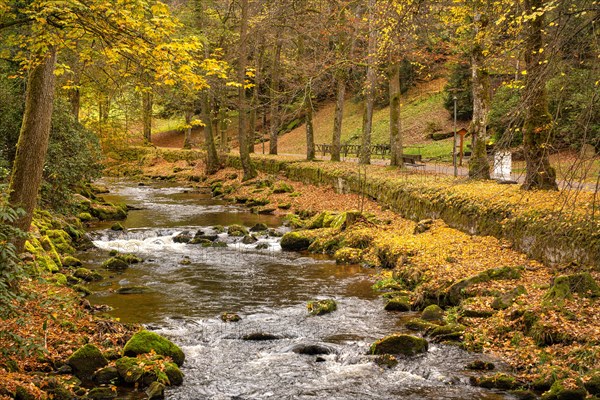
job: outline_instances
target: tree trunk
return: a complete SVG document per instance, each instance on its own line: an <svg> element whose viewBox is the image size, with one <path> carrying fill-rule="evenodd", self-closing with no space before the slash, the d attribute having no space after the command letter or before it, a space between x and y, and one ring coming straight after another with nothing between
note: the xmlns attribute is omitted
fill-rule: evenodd
<svg viewBox="0 0 600 400"><path fill-rule="evenodd" d="M142 109L143 131L144 140L147 144L151 143L152 121L153 96L151 91L144 91L142 94Z"/></svg>
<svg viewBox="0 0 600 400"><path fill-rule="evenodd" d="M12 206L23 208L26 214L15 222L14 226L24 231L29 230L34 210L36 206L39 188L41 183L50 134L56 81L54 73L56 62L56 50L52 49L45 59L43 60L31 70L28 77L24 113L9 188L9 202ZM16 249L18 253L22 252L25 241L22 239L15 242Z"/></svg>
<svg viewBox="0 0 600 400"><path fill-rule="evenodd" d="M313 114L314 110L312 100L312 92L309 84L306 91L305 96L305 121L306 131L307 153L307 160L311 161L315 159L315 146L314 137Z"/></svg>
<svg viewBox="0 0 600 400"><path fill-rule="evenodd" d="M486 149L486 144L489 139L487 131L488 118L490 107L490 78L487 70L484 64L484 57L482 45L478 41L477 37L481 29L486 27L482 19L481 11L476 8L474 17L475 31L475 37L471 53L473 116L470 129L472 136L472 153L469 163L469 177L473 179L490 179L490 167Z"/></svg>
<svg viewBox="0 0 600 400"><path fill-rule="evenodd" d="M400 70L400 62L394 62L390 64L389 79L390 114L390 123L389 127L390 135L390 165L403 167L402 148L401 118L400 114L401 104Z"/></svg>
<svg viewBox="0 0 600 400"><path fill-rule="evenodd" d="M337 90L336 91L336 100L334 120L333 133L331 151L331 161L340 161L342 125L345 96L347 74L345 70L341 70L336 73Z"/></svg>
<svg viewBox="0 0 600 400"><path fill-rule="evenodd" d="M227 131L226 120L226 113L224 107L219 107L218 114L218 118L220 143L221 151L225 153L229 151L228 135Z"/></svg>
<svg viewBox="0 0 600 400"><path fill-rule="evenodd" d="M369 0L369 21L371 21L368 39L367 71L365 89L365 108L363 116L363 128L359 163L364 164L370 164L370 151L372 131L375 94L377 76L376 75L377 32L372 23L375 18L374 14L375 10L375 0Z"/></svg>
<svg viewBox="0 0 600 400"><path fill-rule="evenodd" d="M280 71L281 57L281 51L283 43L280 37L281 35L281 31L277 40L273 62L270 92L270 137L269 154L274 154L275 156L278 152L278 137L281 121L279 110Z"/></svg>
<svg viewBox="0 0 600 400"><path fill-rule="evenodd" d="M193 112L188 110L189 111L185 111L184 115L186 128L185 127L184 138L183 149L191 149L191 137L192 127L191 123L193 115Z"/></svg>
<svg viewBox="0 0 600 400"><path fill-rule="evenodd" d="M69 94L69 100L71 107L71 112L76 122L79 122L79 117L81 105L81 94L80 89L76 88L77 89L72 89Z"/></svg>
<svg viewBox="0 0 600 400"><path fill-rule="evenodd" d="M206 164L206 174L211 175L215 173L220 169L220 165L215 145L213 130L213 125L211 115L211 108L210 95L207 90L202 95L202 118L205 124L204 129L205 150L207 155Z"/></svg>
<svg viewBox="0 0 600 400"><path fill-rule="evenodd" d="M246 72L248 41L247 35L248 25L248 0L240 0L241 9L240 30L240 37L238 69L238 82L242 85L239 89L239 106L239 120L238 135L240 158L243 170L243 181L252 179L258 175L251 162L250 155L248 150L247 109L246 89L244 86L246 76Z"/></svg>
<svg viewBox="0 0 600 400"><path fill-rule="evenodd" d="M526 163L526 177L522 188L528 190L536 189L549 190L558 190L555 169L550 166L548 150L552 123L552 118L548 111L547 99L545 85L546 65L542 62L543 58L539 49L543 48L543 27L544 17L541 15L527 22L527 36L525 46L525 58L527 75L525 79L525 87L524 91L526 112L523 133L524 151ZM530 15L542 8L544 0L524 0L525 11Z"/></svg>

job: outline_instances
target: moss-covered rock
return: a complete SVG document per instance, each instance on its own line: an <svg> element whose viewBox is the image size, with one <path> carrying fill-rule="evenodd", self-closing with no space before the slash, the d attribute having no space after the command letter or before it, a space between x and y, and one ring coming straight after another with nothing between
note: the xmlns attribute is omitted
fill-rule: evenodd
<svg viewBox="0 0 600 400"><path fill-rule="evenodd" d="M461 300L465 298L465 293L466 289L473 285L494 280L520 279L522 268L506 267L502 267L500 268L495 268L484 271L474 276L463 279L451 285L447 290L443 299L445 304L455 306L460 304Z"/></svg>
<svg viewBox="0 0 600 400"><path fill-rule="evenodd" d="M134 254L128 253L121 253L123 254L119 254L115 255L115 257L129 264L135 264L140 263L144 260L142 258Z"/></svg>
<svg viewBox="0 0 600 400"><path fill-rule="evenodd" d="M465 330L465 328L463 325L455 323L451 323L439 326L427 332L428 336L434 339L438 342L447 341L461 341Z"/></svg>
<svg viewBox="0 0 600 400"><path fill-rule="evenodd" d="M277 181L273 186L273 193L277 194L282 193L290 193L294 192L294 190L293 186L287 183L282 181Z"/></svg>
<svg viewBox="0 0 600 400"><path fill-rule="evenodd" d="M399 297L395 297L388 299L385 305L384 309L387 311L398 311L405 312L411 310L411 306L409 298L404 296Z"/></svg>
<svg viewBox="0 0 600 400"><path fill-rule="evenodd" d="M284 218L283 222L284 224L285 225L295 229L304 227L305 223L299 215L295 214L287 214Z"/></svg>
<svg viewBox="0 0 600 400"><path fill-rule="evenodd" d="M383 368L391 368L395 367L398 363L398 362L397 358L390 354L383 354L378 356L374 359L374 363Z"/></svg>
<svg viewBox="0 0 600 400"><path fill-rule="evenodd" d="M575 293L583 297L594 298L600 297L600 287L590 273L585 272L569 275L563 275L555 278L553 284L546 294L546 299L563 299L572 298L572 294Z"/></svg>
<svg viewBox="0 0 600 400"><path fill-rule="evenodd" d="M94 271L92 271L86 268L80 267L73 274L74 276L87 282L96 281L102 280L102 275Z"/></svg>
<svg viewBox="0 0 600 400"><path fill-rule="evenodd" d="M122 271L126 270L129 266L129 264L120 258L118 257L112 257L107 260L103 262L102 267L112 271Z"/></svg>
<svg viewBox="0 0 600 400"><path fill-rule="evenodd" d="M78 259L72 256L66 255L68 256L63 257L62 262L63 267L68 268L76 267L80 267L83 263Z"/></svg>
<svg viewBox="0 0 600 400"><path fill-rule="evenodd" d="M474 379L473 383L477 386L489 389L511 390L517 389L520 385L514 377L501 373L493 375Z"/></svg>
<svg viewBox="0 0 600 400"><path fill-rule="evenodd" d="M164 371L167 376L170 386L180 386L183 382L184 376L178 366L174 363L165 363Z"/></svg>
<svg viewBox="0 0 600 400"><path fill-rule="evenodd" d="M423 311L421 315L421 319L422 319L429 322L434 322L438 323L443 321L444 319L444 311L437 305L428 305Z"/></svg>
<svg viewBox="0 0 600 400"><path fill-rule="evenodd" d="M268 226L266 224L262 223L258 223L256 224L250 228L250 232L261 232L266 231L268 230Z"/></svg>
<svg viewBox="0 0 600 400"><path fill-rule="evenodd" d="M133 384L139 381L142 377L144 373L144 369L143 368L135 357L130 357L126 356L119 359L115 362L115 366L117 370L119 375L124 382L129 384Z"/></svg>
<svg viewBox="0 0 600 400"><path fill-rule="evenodd" d="M336 251L334 255L335 260L337 264L360 264L362 261L363 250L355 248L345 247Z"/></svg>
<svg viewBox="0 0 600 400"><path fill-rule="evenodd" d="M72 289L78 292L85 297L92 294L92 291L88 288L85 286L81 284L75 284L71 286Z"/></svg>
<svg viewBox="0 0 600 400"><path fill-rule="evenodd" d="M88 393L86 398L94 400L109 400L113 399L117 397L117 392L109 387L96 387L91 389Z"/></svg>
<svg viewBox="0 0 600 400"><path fill-rule="evenodd" d="M155 381L156 382L152 382L145 392L149 400L159 400L164 399L164 397L165 385L159 382Z"/></svg>
<svg viewBox="0 0 600 400"><path fill-rule="evenodd" d="M86 222L92 221L94 219L92 215L88 212L82 212L77 215L77 216L81 221Z"/></svg>
<svg viewBox="0 0 600 400"><path fill-rule="evenodd" d="M492 363L487 361L480 360L476 360L469 363L464 367L469 370L482 371L487 371L494 370L496 366Z"/></svg>
<svg viewBox="0 0 600 400"><path fill-rule="evenodd" d="M587 394L586 390L581 384L581 383L574 380L558 380L553 383L550 390L542 394L541 399L544 400L582 400L586 398Z"/></svg>
<svg viewBox="0 0 600 400"><path fill-rule="evenodd" d="M381 339L372 344L370 350L370 354L400 354L408 356L411 356L422 353L427 352L428 348L428 344L426 340L422 338L410 335L402 334L392 334Z"/></svg>
<svg viewBox="0 0 600 400"><path fill-rule="evenodd" d="M67 285L67 278L64 274L60 273L56 273L54 274L48 278L48 280L55 283L59 285Z"/></svg>
<svg viewBox="0 0 600 400"><path fill-rule="evenodd" d="M506 309L512 305L519 296L526 294L526 290L523 285L519 285L511 291L501 294L495 298L491 305L492 309L497 310L502 310Z"/></svg>
<svg viewBox="0 0 600 400"><path fill-rule="evenodd" d="M432 330L439 326L440 325L427 321L426 321L420 318L411 318L413 319L408 320L405 325L407 329L409 329L415 331L419 331L426 332L430 330Z"/></svg>
<svg viewBox="0 0 600 400"><path fill-rule="evenodd" d="M108 361L96 346L92 344L86 344L69 357L66 362L72 368L74 373L79 379L86 380L90 380L96 370L107 365Z"/></svg>
<svg viewBox="0 0 600 400"><path fill-rule="evenodd" d="M235 313L223 312L220 317L220 319L224 322L237 322L241 320L241 317L237 314Z"/></svg>
<svg viewBox="0 0 600 400"><path fill-rule="evenodd" d="M300 251L307 250L313 240L301 232L287 232L282 238L280 244L283 250L290 251Z"/></svg>
<svg viewBox="0 0 600 400"><path fill-rule="evenodd" d="M589 393L595 396L600 396L600 370L596 370L591 372L591 373L584 377L583 382L584 382L584 386Z"/></svg>
<svg viewBox="0 0 600 400"><path fill-rule="evenodd" d="M236 224L229 226L227 232L229 236L237 236L242 237L246 235L248 235L248 231L244 226Z"/></svg>
<svg viewBox="0 0 600 400"><path fill-rule="evenodd" d="M62 254L71 254L76 251L72 245L72 239L68 232L62 229L52 229L46 231L46 235L52 242L57 251Z"/></svg>
<svg viewBox="0 0 600 400"><path fill-rule="evenodd" d="M185 356L180 348L169 340L153 332L143 330L136 333L126 344L123 350L123 354L126 356L134 356L141 354L149 353L153 350L160 355L171 357L175 363L180 366L184 363Z"/></svg>
<svg viewBox="0 0 600 400"><path fill-rule="evenodd" d="M325 299L323 300L313 300L308 302L307 305L308 312L312 315L321 315L333 312L337 309L337 303L332 299Z"/></svg>
<svg viewBox="0 0 600 400"><path fill-rule="evenodd" d="M116 384L120 380L120 376L118 371L116 367L112 366L107 366L96 371L93 376L93 380L98 384Z"/></svg>
<svg viewBox="0 0 600 400"><path fill-rule="evenodd" d="M127 216L127 212L126 207L119 206L109 203L102 203L104 204L96 203L92 203L90 209L90 213L96 218L102 221L117 220L124 220Z"/></svg>

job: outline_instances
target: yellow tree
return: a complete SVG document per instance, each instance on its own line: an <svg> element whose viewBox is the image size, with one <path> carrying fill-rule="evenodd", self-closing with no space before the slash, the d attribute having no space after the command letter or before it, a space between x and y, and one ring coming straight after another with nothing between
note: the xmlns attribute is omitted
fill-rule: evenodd
<svg viewBox="0 0 600 400"><path fill-rule="evenodd" d="M119 64L123 59L138 64L157 81L167 85L172 85L183 76L199 88L205 86L205 80L199 75L186 73L190 65L194 65L195 60L192 54L197 49L194 43L180 41L172 37L179 23L172 18L167 5L159 1L134 0L125 2L121 0L98 0L58 2L36 0L23 3L15 0L3 0L0 4L0 31L7 41L22 50L15 56L22 62L28 75L24 115L9 187L11 205L24 208L26 214L15 223L18 228L27 231L30 225L41 180L48 143L54 96L56 88L57 56L65 48L72 49L82 40L91 45L81 49L81 52L100 53L111 63ZM24 241L17 243L17 250L21 251Z"/></svg>

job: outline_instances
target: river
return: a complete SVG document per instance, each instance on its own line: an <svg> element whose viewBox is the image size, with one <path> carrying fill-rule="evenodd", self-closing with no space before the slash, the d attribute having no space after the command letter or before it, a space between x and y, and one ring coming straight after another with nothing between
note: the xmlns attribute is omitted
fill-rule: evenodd
<svg viewBox="0 0 600 400"><path fill-rule="evenodd" d="M286 231L278 217L253 215L245 209L212 199L208 191L169 184L142 186L126 182L106 181L112 192L104 196L108 201L123 202L135 207L123 224L127 228L125 232L112 231L109 224L100 224L91 229L90 234L97 248L80 255L106 277L103 281L90 285L94 293L89 298L92 303L109 305L114 309L109 313L123 322L137 322L168 337L181 346L186 355L184 385L166 390L167 398L224 400L261 399L512 399L509 395L470 386L465 364L484 356L465 352L453 346L431 343L427 354L402 360L392 369L379 367L367 353L372 342L390 333L406 331L402 322L418 314L385 312L383 301L371 288L378 271L358 266L340 266L326 258L281 251L278 235ZM236 238L214 231L213 226L239 224L249 227L260 222L275 230L268 236L260 236L257 243L245 245ZM99 266L111 250L135 253L145 260L120 274L104 272ZM217 234L227 247L207 248L197 244L175 243L173 238L186 230L194 234L198 229L207 234ZM307 300L333 298L338 302L338 310L322 317L309 316L306 307ZM125 295L115 293L118 288L130 286L142 287L147 293ZM243 320L235 323L221 322L221 312L237 312ZM304 345L318 345L324 354L313 355L297 354ZM275 340L251 341L243 338L256 333L275 335Z"/></svg>

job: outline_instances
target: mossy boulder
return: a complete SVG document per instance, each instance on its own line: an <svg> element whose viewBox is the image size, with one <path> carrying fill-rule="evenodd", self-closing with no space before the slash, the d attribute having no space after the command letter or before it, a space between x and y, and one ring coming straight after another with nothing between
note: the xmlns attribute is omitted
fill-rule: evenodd
<svg viewBox="0 0 600 400"><path fill-rule="evenodd" d="M346 229L361 219L362 215L359 211L348 211L340 214L336 216L330 222L329 226L336 229L344 230ZM365 219L367 218L362 218Z"/></svg>
<svg viewBox="0 0 600 400"><path fill-rule="evenodd" d="M248 235L248 231L244 226L236 224L229 226L227 232L229 236L233 236L242 237L246 235Z"/></svg>
<svg viewBox="0 0 600 400"><path fill-rule="evenodd" d="M54 274L48 278L49 280L50 281L55 283L59 285L67 285L67 278L64 274L60 273L56 273Z"/></svg>
<svg viewBox="0 0 600 400"><path fill-rule="evenodd" d="M305 235L301 232L287 232L282 238L280 244L283 250L290 251L300 251L307 250L310 245L312 241L309 237Z"/></svg>
<svg viewBox="0 0 600 400"><path fill-rule="evenodd" d="M321 315L333 312L337 309L337 303L332 299L326 299L324 300L313 300L308 302L307 305L308 312L312 315Z"/></svg>
<svg viewBox="0 0 600 400"><path fill-rule="evenodd" d="M425 339L415 336L403 334L392 334L381 339L373 343L370 349L370 353L375 355L386 354L401 354L407 356L413 356L422 353L427 352L428 348L428 343Z"/></svg>
<svg viewBox="0 0 600 400"><path fill-rule="evenodd" d="M72 256L66 255L68 256L63 257L62 262L63 267L68 268L76 267L80 267L83 263L78 259Z"/></svg>
<svg viewBox="0 0 600 400"><path fill-rule="evenodd" d="M295 229L298 228L303 228L305 224L305 223L299 215L295 214L287 214L284 218L283 222L284 224L285 225Z"/></svg>
<svg viewBox="0 0 600 400"><path fill-rule="evenodd" d="M281 181L279 181L274 184L273 189L273 193L277 194L284 193L290 193L294 192L294 187L289 184L285 182Z"/></svg>
<svg viewBox="0 0 600 400"><path fill-rule="evenodd" d="M568 380L573 382L567 383L567 380L562 380L558 380L553 383L550 390L542 394L541 399L544 400L581 400L585 399L587 395L587 391L580 382L572 380Z"/></svg>
<svg viewBox="0 0 600 400"><path fill-rule="evenodd" d="M223 312L220 317L220 319L224 322L237 322L241 320L241 317L237 314L235 313Z"/></svg>
<svg viewBox="0 0 600 400"><path fill-rule="evenodd" d="M125 207L118 206L110 203L92 203L90 209L90 213L96 218L102 221L119 220L124 220L127 216L127 212Z"/></svg>
<svg viewBox="0 0 600 400"><path fill-rule="evenodd" d="M126 344L123 350L123 354L126 356L134 356L141 354L149 353L153 350L160 355L171 357L178 366L182 365L185 359L185 355L180 348L169 340L153 332L142 330L133 335L133 336Z"/></svg>
<svg viewBox="0 0 600 400"><path fill-rule="evenodd" d="M135 264L140 263L144 260L138 256L134 254L128 253L124 253L122 254L117 254L115 257L124 261L129 264Z"/></svg>
<svg viewBox="0 0 600 400"><path fill-rule="evenodd" d="M405 296L395 297L388 299L385 305L384 309L387 311L398 311L405 312L411 310L411 306L409 298Z"/></svg>
<svg viewBox="0 0 600 400"><path fill-rule="evenodd" d="M94 372L100 368L105 367L108 363L108 361L96 346L92 344L87 344L80 348L67 359L66 363L72 368L74 373L79 379L86 380L90 380L93 376Z"/></svg>
<svg viewBox="0 0 600 400"><path fill-rule="evenodd" d="M194 235L189 231L185 231L180 233L173 237L173 242L176 243L189 243L194 239Z"/></svg>
<svg viewBox="0 0 600 400"><path fill-rule="evenodd" d="M86 268L80 267L73 273L73 277L74 276L85 281L89 282L102 280L102 275L94 271L92 271Z"/></svg>
<svg viewBox="0 0 600 400"><path fill-rule="evenodd" d="M96 371L93 376L93 380L98 384L113 384L117 383L120 379L120 375L116 367L112 366L107 366Z"/></svg>
<svg viewBox="0 0 600 400"><path fill-rule="evenodd" d="M95 387L90 390L87 394L86 398L94 400L109 400L117 398L117 392L112 389L113 388L107 387Z"/></svg>
<svg viewBox="0 0 600 400"><path fill-rule="evenodd" d="M337 264L360 264L362 261L363 250L355 248L348 247L344 247L336 251L334 255L335 260Z"/></svg>
<svg viewBox="0 0 600 400"><path fill-rule="evenodd" d="M438 326L433 329L428 331L427 334L437 342L450 341L461 341L465 330L465 326L455 323L449 323L449 324Z"/></svg>
<svg viewBox="0 0 600 400"><path fill-rule="evenodd" d="M479 378L475 378L472 383L473 383L477 386L489 389L512 390L518 388L520 385L514 377L501 373L499 373L491 376L487 376Z"/></svg>
<svg viewBox="0 0 600 400"><path fill-rule="evenodd" d="M170 386L180 386L183 382L184 376L177 364L173 363L166 363L164 367L164 371L168 378Z"/></svg>
<svg viewBox="0 0 600 400"><path fill-rule="evenodd" d="M60 229L52 229L46 231L46 235L54 245L57 251L62 254L71 254L75 252L75 250L72 246L72 239L68 232L64 230Z"/></svg>
<svg viewBox="0 0 600 400"><path fill-rule="evenodd" d="M125 356L125 357L120 358L115 362L115 366L119 375L124 382L129 384L133 384L141 380L141 379L144 374L144 368L140 364L137 358Z"/></svg>
<svg viewBox="0 0 600 400"><path fill-rule="evenodd" d="M152 382L145 392L149 400L159 400L164 399L164 397L165 385L159 382L155 381L156 382Z"/></svg>
<svg viewBox="0 0 600 400"><path fill-rule="evenodd" d="M268 226L266 224L262 223L258 223L256 224L250 228L250 232L261 232L266 231L268 230Z"/></svg>
<svg viewBox="0 0 600 400"><path fill-rule="evenodd" d="M409 320L408 320L405 325L407 329L409 329L415 331L419 331L426 332L430 330L432 330L439 326L439 325L433 323L428 321L426 321L420 318L413 318Z"/></svg>
<svg viewBox="0 0 600 400"><path fill-rule="evenodd" d="M519 285L511 291L501 294L495 298L491 305L492 309L497 310L503 310L509 308L515 301L520 295L526 294L526 290L523 285Z"/></svg>
<svg viewBox="0 0 600 400"><path fill-rule="evenodd" d="M520 278L522 268L518 267L503 267L499 268L495 268L484 271L474 276L463 279L451 285L447 290L442 301L447 305L454 306L459 305L461 301L466 297L465 291L471 286L480 283L496 280L514 280Z"/></svg>
<svg viewBox="0 0 600 400"><path fill-rule="evenodd" d="M88 222L93 220L94 219L92 215L90 213L86 212L82 212L77 215L77 217L83 222Z"/></svg>
<svg viewBox="0 0 600 400"><path fill-rule="evenodd" d="M490 371L495 369L495 365L493 363L481 360L476 360L469 363L464 367L469 370L480 371Z"/></svg>
<svg viewBox="0 0 600 400"><path fill-rule="evenodd" d="M122 271L126 270L129 266L129 264L120 258L118 257L112 257L107 260L103 262L102 267L112 271Z"/></svg>
<svg viewBox="0 0 600 400"><path fill-rule="evenodd" d="M434 322L438 323L443 321L444 319L444 311L437 305L428 305L423 311L421 315L421 319L422 319L429 322Z"/></svg>
<svg viewBox="0 0 600 400"><path fill-rule="evenodd" d="M572 294L577 293L580 297L595 298L600 297L600 287L590 273L586 272L568 275L563 275L555 278L553 284L544 297L549 300L554 299L563 299L572 298Z"/></svg>
<svg viewBox="0 0 600 400"><path fill-rule="evenodd" d="M111 226L111 230L114 231L125 231L125 227L119 222L116 222Z"/></svg>

